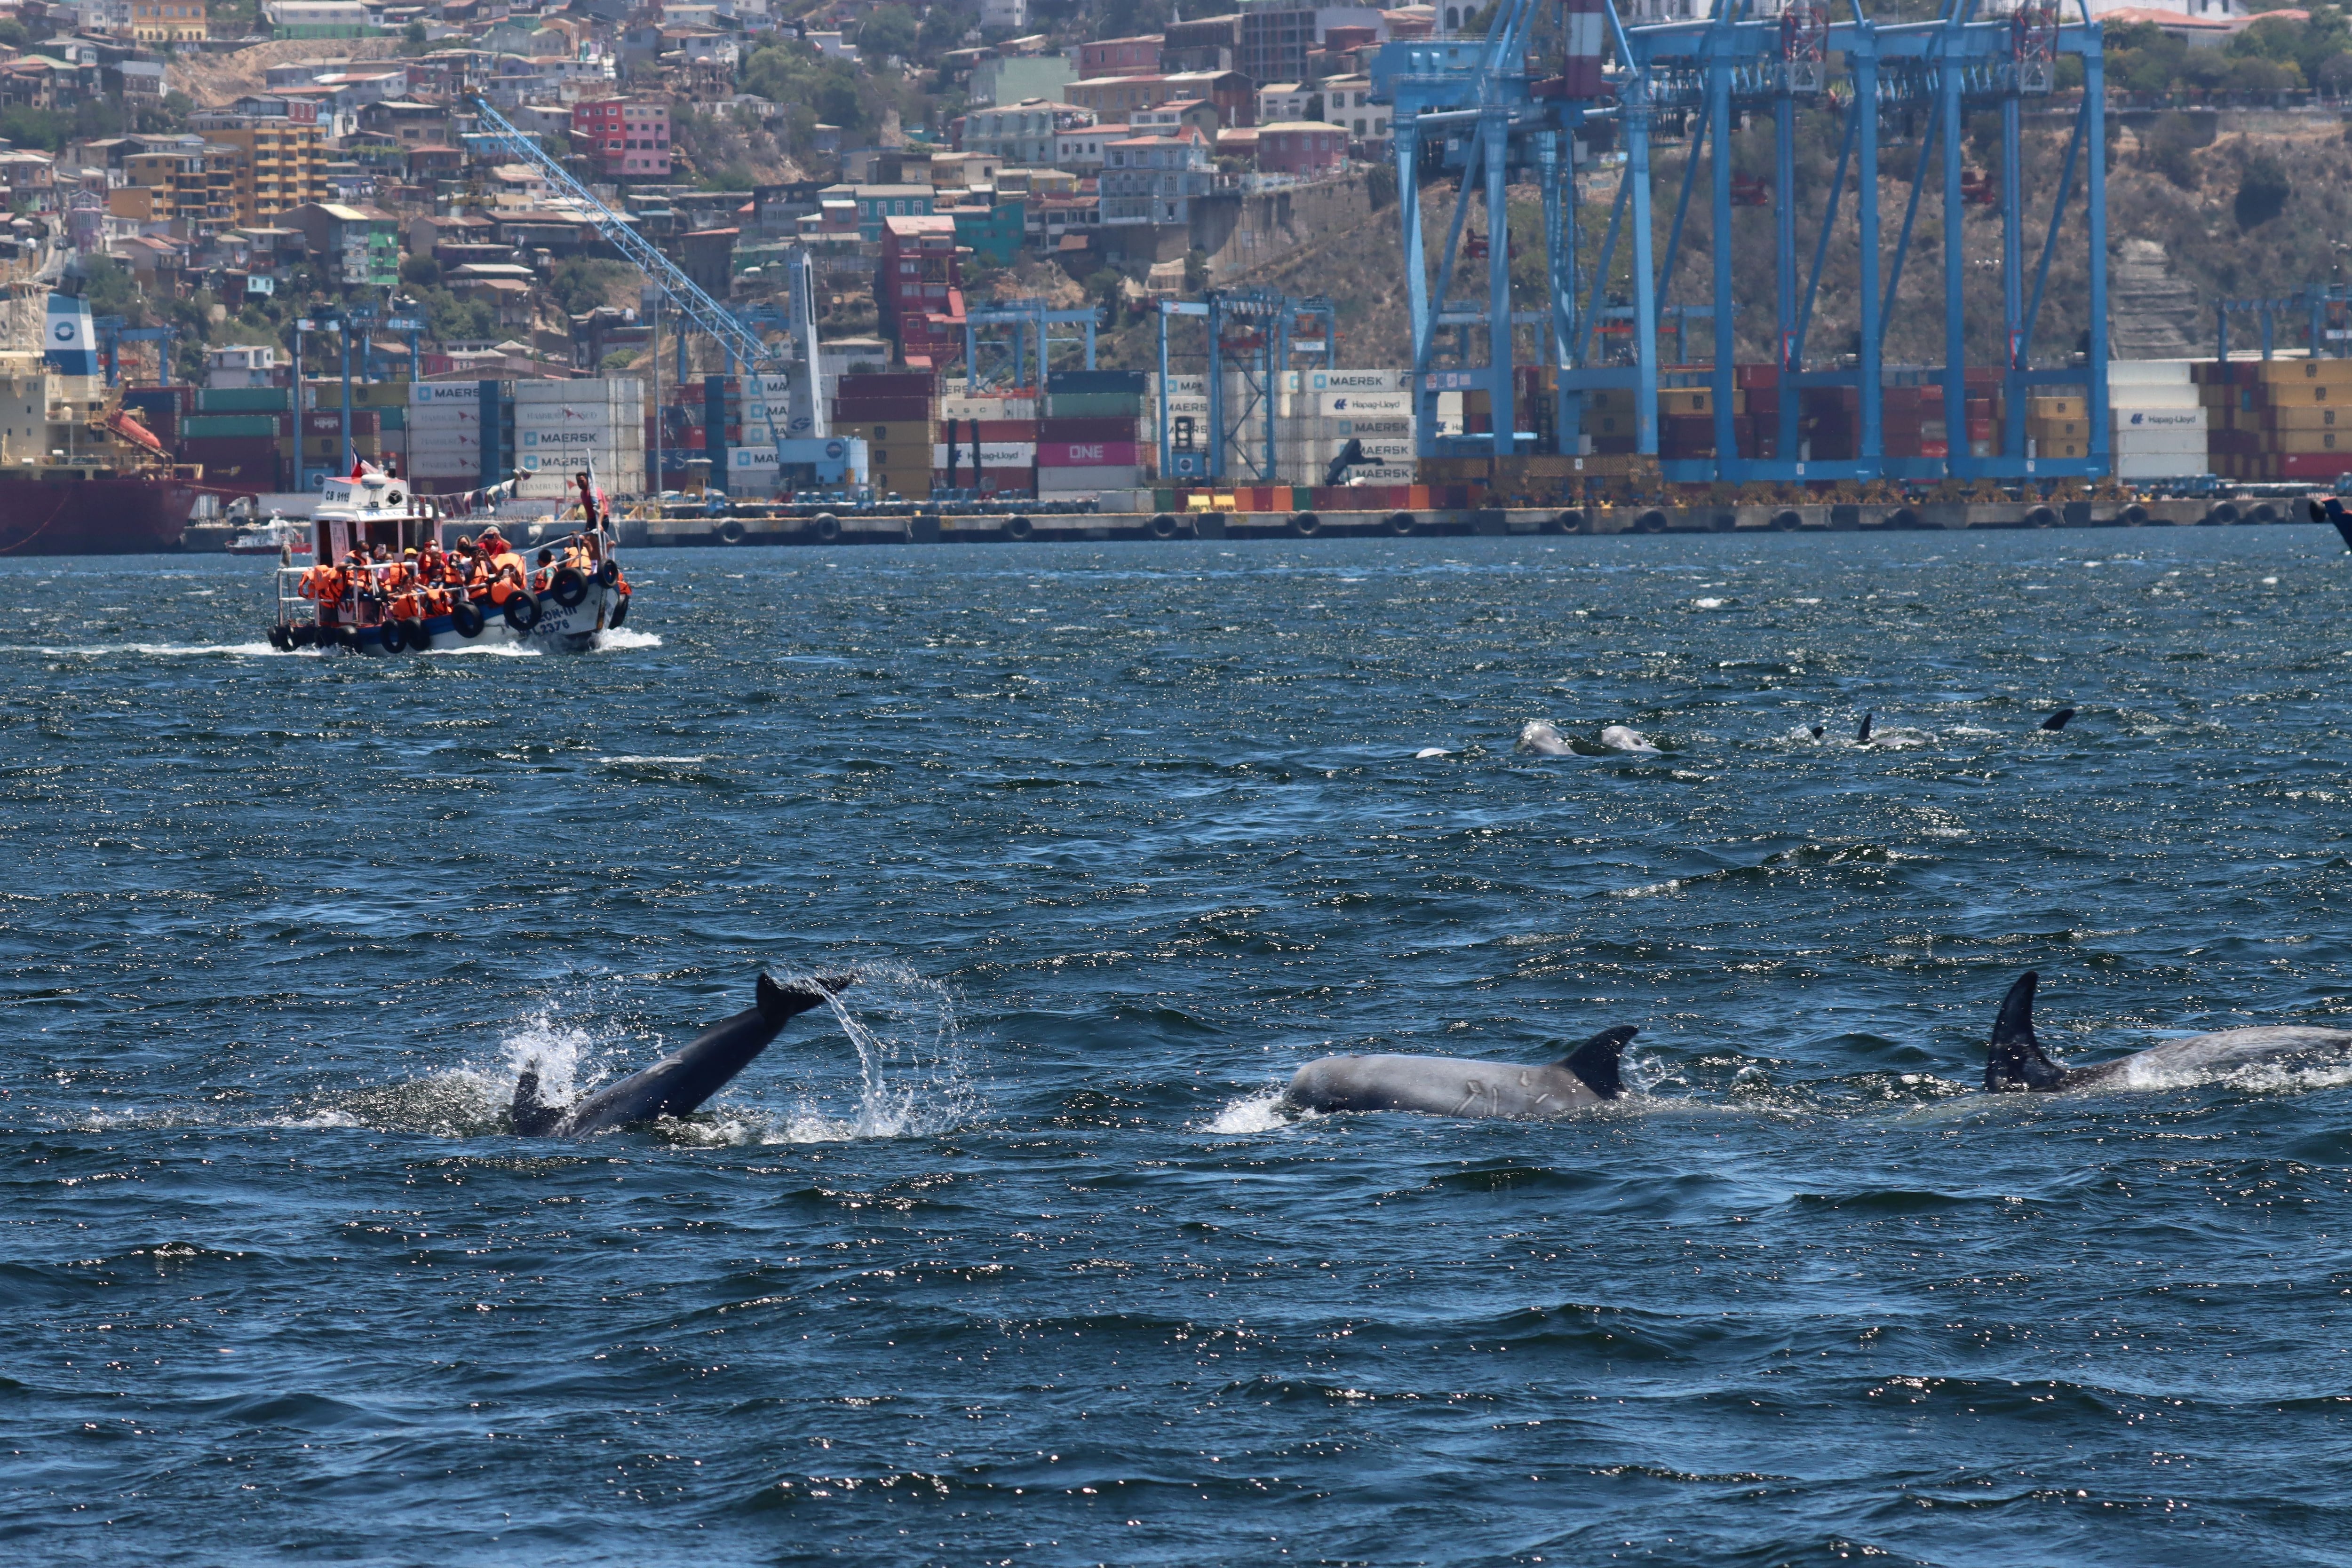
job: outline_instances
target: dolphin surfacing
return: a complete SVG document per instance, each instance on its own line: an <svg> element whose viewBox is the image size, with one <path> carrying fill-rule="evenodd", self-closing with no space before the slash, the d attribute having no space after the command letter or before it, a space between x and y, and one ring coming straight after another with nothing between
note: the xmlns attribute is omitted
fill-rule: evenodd
<svg viewBox="0 0 2352 1568"><path fill-rule="evenodd" d="M1536 1065L1438 1057L1393 1055L1335 1056L1314 1061L1298 1069L1279 1103L1292 1111L1404 1111L1457 1118L1533 1119L1558 1116L1606 1103L1621 1096L1620 1058L1624 1045L1639 1031L1633 1026L1618 1026L1601 1032L1556 1062Z"/></svg>
<svg viewBox="0 0 2352 1568"><path fill-rule="evenodd" d="M528 1063L519 1078L509 1113L510 1131L520 1136L581 1136L690 1113L719 1091L761 1052L793 1017L826 1004L826 995L854 984L856 976L820 979L814 985L780 986L763 972L757 980L754 1006L709 1027L682 1050L568 1108L546 1104L541 1098L537 1062Z"/></svg>
<svg viewBox="0 0 2352 1568"><path fill-rule="evenodd" d="M2167 1086L2249 1065L2295 1066L2352 1060L2352 1031L2306 1027L2251 1027L2217 1031L2168 1041L2124 1057L2084 1068L2067 1068L2049 1058L2033 1029L2032 1012L2038 973L2029 970L2013 984L2001 1004L1989 1043L1983 1088L1990 1092L2053 1092L2096 1089L2126 1090Z"/></svg>

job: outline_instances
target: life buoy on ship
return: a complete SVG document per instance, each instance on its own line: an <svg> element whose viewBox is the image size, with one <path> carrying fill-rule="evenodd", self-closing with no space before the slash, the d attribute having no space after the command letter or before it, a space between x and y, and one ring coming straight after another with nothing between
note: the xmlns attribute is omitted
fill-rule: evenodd
<svg viewBox="0 0 2352 1568"><path fill-rule="evenodd" d="M453 628L463 638L471 640L479 636L486 625L485 616L479 607L469 600L460 598L452 604L451 614Z"/></svg>
<svg viewBox="0 0 2352 1568"><path fill-rule="evenodd" d="M402 622L395 620L386 620L380 624L380 632L383 648L386 653L396 653L404 650L405 643Z"/></svg>
<svg viewBox="0 0 2352 1568"><path fill-rule="evenodd" d="M578 606L586 597L589 584L586 577L577 568L567 566L558 570L551 581L551 593L559 605L567 610Z"/></svg>
<svg viewBox="0 0 2352 1568"><path fill-rule="evenodd" d="M536 598L528 593L517 592L509 599L504 608L504 617L510 629L519 632L528 632L537 624L541 615L541 607Z"/></svg>

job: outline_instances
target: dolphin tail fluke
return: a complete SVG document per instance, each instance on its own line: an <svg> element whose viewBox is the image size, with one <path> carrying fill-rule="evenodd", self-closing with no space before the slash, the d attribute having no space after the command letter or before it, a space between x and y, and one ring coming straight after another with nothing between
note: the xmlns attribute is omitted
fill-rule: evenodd
<svg viewBox="0 0 2352 1568"><path fill-rule="evenodd" d="M826 1005L827 995L836 993L856 983L855 973L838 977L816 977L814 982L782 986L763 972L759 977L756 989L758 1009L766 1020L779 1028L794 1016Z"/></svg>
<svg viewBox="0 0 2352 1568"><path fill-rule="evenodd" d="M515 1135L538 1136L552 1134L562 1121L564 1113L559 1108L546 1104L541 1098L537 1062L527 1064L518 1080L509 1112L510 1124Z"/></svg>
<svg viewBox="0 0 2352 1568"><path fill-rule="evenodd" d="M2039 727L2042 731L2053 732L2063 730L2070 720L2075 716L2077 710L2072 706L2065 706L2056 711L2043 720Z"/></svg>
<svg viewBox="0 0 2352 1568"><path fill-rule="evenodd" d="M1868 742L1871 737L1874 717L1874 711L1866 711L1861 720L1854 737L1857 743Z"/></svg>
<svg viewBox="0 0 2352 1568"><path fill-rule="evenodd" d="M2334 497L2329 497L2322 501L2312 502L2312 509L2315 516L2315 519L2331 522L2344 541L2348 550L2352 550L2352 511L2348 511L2341 501Z"/></svg>
<svg viewBox="0 0 2352 1568"><path fill-rule="evenodd" d="M1634 1026L1616 1026L1596 1034L1559 1061L1559 1065L1574 1074L1603 1100L1618 1098L1622 1092L1620 1064L1622 1049L1639 1031Z"/></svg>
<svg viewBox="0 0 2352 1568"><path fill-rule="evenodd" d="M2001 1004L1989 1044L1984 1085L1987 1092L2049 1091L2063 1086L2069 1071L2050 1060L2039 1043L2032 1023L2032 1007L2038 985L2038 972L2029 970L2013 984Z"/></svg>

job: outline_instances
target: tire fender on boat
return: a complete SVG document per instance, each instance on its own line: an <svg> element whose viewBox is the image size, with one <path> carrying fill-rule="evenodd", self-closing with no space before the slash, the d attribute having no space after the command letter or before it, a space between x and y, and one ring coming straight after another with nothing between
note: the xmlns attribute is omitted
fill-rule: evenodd
<svg viewBox="0 0 2352 1568"><path fill-rule="evenodd" d="M468 600L459 599L453 603L451 612L452 628L463 638L469 640L478 637L486 627L486 619L479 607Z"/></svg>
<svg viewBox="0 0 2352 1568"><path fill-rule="evenodd" d="M405 646L403 623L396 620L384 620L379 627L382 643L385 653L396 653L402 652Z"/></svg>
<svg viewBox="0 0 2352 1568"><path fill-rule="evenodd" d="M566 610L577 607L587 595L589 580L578 569L567 566L559 570L551 580L551 591L557 603Z"/></svg>
<svg viewBox="0 0 2352 1568"><path fill-rule="evenodd" d="M422 619L412 619L402 622L403 640L410 651L429 651L432 634Z"/></svg>
<svg viewBox="0 0 2352 1568"><path fill-rule="evenodd" d="M527 592L517 592L507 601L503 612L507 624L516 632L529 632L537 624L541 615L541 605L536 598Z"/></svg>
<svg viewBox="0 0 2352 1568"><path fill-rule="evenodd" d="M606 624L609 629L617 629L625 624L630 606L630 595L622 595L618 599L608 618Z"/></svg>

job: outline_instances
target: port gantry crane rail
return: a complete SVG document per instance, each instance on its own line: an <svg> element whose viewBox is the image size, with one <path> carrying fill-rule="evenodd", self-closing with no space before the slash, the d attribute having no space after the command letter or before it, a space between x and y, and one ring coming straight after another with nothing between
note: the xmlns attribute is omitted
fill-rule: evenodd
<svg viewBox="0 0 2352 1568"><path fill-rule="evenodd" d="M1585 393L1617 387L1630 392L1637 453L1657 454L1658 329L1664 315L1712 320L1716 346L1710 375L1716 456L1663 463L1664 477L1682 481L2039 479L2104 476L2109 468L2105 158L2104 83L2102 31L2078 0L2079 24L2063 21L2056 0L1946 0L1937 19L1876 24L1848 0L1851 20L1833 20L1819 0L1717 0L1705 18L1627 25L1612 0L1503 0L1486 37L1408 40L1385 45L1372 68L1376 93L1391 104L1423 455L1509 455L1530 446L1513 406L1513 327L1531 325L1559 388L1556 451L1581 451ZM1774 456L1741 455L1734 429L1737 320L1732 137L1741 113L1769 119L1774 141L1772 372L1780 391ZM1928 141L1938 142L1944 244L1942 364L1897 373L1942 386L1950 440L1946 456L1888 455L1881 419L1885 340L1925 188ZM1990 453L1971 453L1966 439L1966 261L1961 138L1968 112L1999 110L2002 430ZM1454 301L1451 291L1474 184L1482 173L1489 231L1507 230L1506 193L1513 168L1535 173L1542 194L1547 309L1513 311L1507 246L1489 237L1484 302ZM2030 271L2021 139L2023 104L2052 96L2063 56L2079 58L2084 80L2061 175ZM2085 352L2037 365L2034 339L2079 172L2087 294ZM1851 172L1856 205L1857 351L1824 364L1808 351L1809 331ZM1799 107L1817 102L1844 118L1838 168L1801 268L1794 140ZM1924 111L1930 119L1892 256L1885 254L1876 198L1882 118ZM2053 385L2082 389L2091 444L2082 459L2040 458L2025 443L2026 398ZM1798 438L1802 389L1854 388L1859 427L1853 457L1809 461ZM1651 151L1658 120L1696 120L1662 267L1654 266ZM1666 306L1703 153L1710 175L1711 276L1706 306ZM1605 136L1621 145L1624 160L1590 282L1580 275L1586 152ZM1433 287L1423 236L1421 183L1427 172L1454 169L1461 174ZM1437 433L1435 395L1455 389L1489 393L1493 431L1475 435ZM1456 370L1438 366L1440 329L1486 328L1485 363L1463 342ZM1843 57L1844 92L1832 80L1831 57ZM1621 239L1632 253L1619 285Z"/></svg>

